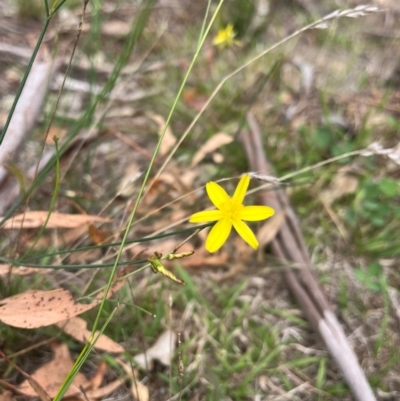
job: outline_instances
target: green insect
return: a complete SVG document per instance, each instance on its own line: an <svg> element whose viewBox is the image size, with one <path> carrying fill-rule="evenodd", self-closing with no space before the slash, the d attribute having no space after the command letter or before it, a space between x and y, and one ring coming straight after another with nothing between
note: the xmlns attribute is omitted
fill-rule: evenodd
<svg viewBox="0 0 400 401"><path fill-rule="evenodd" d="M172 280L182 285L186 284L184 281L178 278L161 263L162 254L156 251L153 256L151 256L148 260L154 273L160 273ZM178 259L190 256L195 252L191 251L189 252L185 252L178 254L172 253L166 256L168 260Z"/></svg>

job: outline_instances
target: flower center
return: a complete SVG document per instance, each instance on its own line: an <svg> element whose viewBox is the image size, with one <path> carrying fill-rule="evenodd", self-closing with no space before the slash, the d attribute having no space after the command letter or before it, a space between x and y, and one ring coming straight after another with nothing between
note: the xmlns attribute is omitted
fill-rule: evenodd
<svg viewBox="0 0 400 401"><path fill-rule="evenodd" d="M225 217L230 219L234 218L238 218L243 207L244 207L243 204L236 202L231 199L229 199L221 205L220 209L221 211L225 216Z"/></svg>

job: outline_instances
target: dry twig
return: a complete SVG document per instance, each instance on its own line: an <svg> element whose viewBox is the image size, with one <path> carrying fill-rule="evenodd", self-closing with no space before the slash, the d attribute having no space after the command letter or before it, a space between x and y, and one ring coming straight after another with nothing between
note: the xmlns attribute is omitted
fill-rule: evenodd
<svg viewBox="0 0 400 401"><path fill-rule="evenodd" d="M284 262L292 262L305 267L301 269L285 269L283 273L289 287L296 298L313 329L321 336L327 348L338 365L356 400L361 401L377 401L352 349L347 340L344 332L334 313L311 268L311 261L295 214L290 206L288 198L282 190L266 192L262 194L263 203L273 207L278 214L281 210L285 210L286 218L277 236L271 241L272 253ZM244 146L251 169L263 174L271 174L271 170L264 154L261 139L261 133L257 121L250 112L246 118L250 127L250 132L241 135L240 140Z"/></svg>

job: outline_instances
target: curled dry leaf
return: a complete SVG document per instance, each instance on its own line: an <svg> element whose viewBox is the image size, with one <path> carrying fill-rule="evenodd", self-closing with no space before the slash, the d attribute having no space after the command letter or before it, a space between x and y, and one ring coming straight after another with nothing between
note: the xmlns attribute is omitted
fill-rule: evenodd
<svg viewBox="0 0 400 401"><path fill-rule="evenodd" d="M116 360L123 368L128 375L131 381L131 392L134 399L138 401L149 401L149 388L139 381L138 377L138 373L136 369L132 369L131 365L128 365L117 358Z"/></svg>
<svg viewBox="0 0 400 401"><path fill-rule="evenodd" d="M41 385L35 378L27 373L23 370L6 356L3 352L0 351L0 354L4 359L11 366L25 378L27 382L35 393L40 399L42 401L51 401L51 399L44 388ZM13 386L10 387L17 390L17 387Z"/></svg>
<svg viewBox="0 0 400 401"><path fill-rule="evenodd" d="M183 91L182 97L183 101L190 107L198 111L200 111L206 102L208 97L201 93L200 93L198 89L194 87L190 87L192 88L185 88L184 93ZM207 52L209 56L214 54L215 53L210 54L210 52ZM205 54L205 55L207 59L207 54ZM212 51L213 53L213 48Z"/></svg>
<svg viewBox="0 0 400 401"><path fill-rule="evenodd" d="M54 397L57 393L61 385L64 381L69 372L73 366L73 362L66 344L53 343L52 346L54 354L54 358L48 363L39 368L38 370L33 373L32 378L37 381L50 397ZM90 381L81 373L79 372L65 394L66 397L77 396L83 394L81 389L86 390L90 385ZM18 390L25 395L34 397L38 396L27 379L18 386Z"/></svg>
<svg viewBox="0 0 400 401"><path fill-rule="evenodd" d="M175 346L177 337L176 333L170 330L166 330L158 339L155 344L144 353L138 355L133 358L141 368L146 369L151 369L152 365L154 359L156 359L166 366L170 366L173 355L175 350Z"/></svg>
<svg viewBox="0 0 400 401"><path fill-rule="evenodd" d="M258 236L260 244L262 247L266 245L273 240L279 231L285 219L285 211L280 211L266 221L261 227L258 232Z"/></svg>
<svg viewBox="0 0 400 401"><path fill-rule="evenodd" d="M339 172L333 179L328 189L324 190L321 194L321 197L327 205L332 205L335 200L345 195L354 193L358 186L359 180L354 176L347 174L344 172Z"/></svg>
<svg viewBox="0 0 400 401"><path fill-rule="evenodd" d="M191 170L185 170L187 171L183 171L180 176L180 181L188 188L192 188L194 180L199 176L199 173L197 171Z"/></svg>
<svg viewBox="0 0 400 401"><path fill-rule="evenodd" d="M88 231L90 237L94 244L98 245L105 244L110 236L111 235L104 230L101 230L97 228L97 227L92 224L89 224Z"/></svg>
<svg viewBox="0 0 400 401"><path fill-rule="evenodd" d="M131 392L134 399L138 401L148 401L149 399L149 390L147 386L142 383L137 379L137 375L135 375L134 379L131 385Z"/></svg>
<svg viewBox="0 0 400 401"><path fill-rule="evenodd" d="M59 328L79 342L86 343L89 338L91 334L91 331L87 329L87 323L81 318L76 316L67 320L56 323ZM112 353L120 353L124 352L124 348L122 346L103 334L102 333L95 343L94 348L100 350ZM97 330L94 336L97 337L99 333Z"/></svg>
<svg viewBox="0 0 400 401"><path fill-rule="evenodd" d="M105 35L117 38L122 38L126 37L129 33L131 28L131 23L123 21L116 20L112 20L105 23L102 27L102 34Z"/></svg>
<svg viewBox="0 0 400 401"><path fill-rule="evenodd" d="M57 233L57 245L59 248L66 247L74 242L78 239L87 234L87 225L82 226L70 229L66 229ZM26 249L35 244L36 249L42 248L46 248L54 246L54 241L55 239L51 232L47 232L42 235L36 243L36 236L33 236L24 242L20 241L22 246Z"/></svg>
<svg viewBox="0 0 400 401"><path fill-rule="evenodd" d="M90 304L80 304L75 302L70 292L64 289L57 289L50 291L28 291L24 293L4 299L0 301L0 321L11 326L23 328L35 328L47 326L73 317L93 308L101 302L98 298Z"/></svg>
<svg viewBox="0 0 400 401"><path fill-rule="evenodd" d="M88 223L99 222L107 223L112 221L112 220L97 216L78 214L66 214L53 212L50 217L45 228L75 228ZM7 220L0 228L5 229L19 229L22 223L22 228L37 228L43 226L46 221L48 215L48 211L29 211L25 213L15 216L11 219Z"/></svg>
<svg viewBox="0 0 400 401"><path fill-rule="evenodd" d="M102 399L112 393L124 384L126 377L122 377L115 380L109 383L104 386L97 389L89 390L85 392L86 397L82 397L82 401L84 401L96 399Z"/></svg>
<svg viewBox="0 0 400 401"><path fill-rule="evenodd" d="M91 380L91 388L92 390L96 390L100 388L103 381L105 377L105 375L107 371L107 365L105 361L102 361L97 368L95 374L91 377L90 382Z"/></svg>
<svg viewBox="0 0 400 401"><path fill-rule="evenodd" d="M192 161L191 166L192 167L196 166L207 154L211 153L220 148L224 145L231 143L234 139L232 137L224 133L217 133L205 142L205 144L198 150L194 156Z"/></svg>
<svg viewBox="0 0 400 401"><path fill-rule="evenodd" d="M176 144L177 140L172 131L170 127L167 127L166 131L160 146L160 155L163 156L168 153L169 150ZM161 135L162 131L164 128L165 124L165 120L162 116L150 113L148 113L148 116L159 125L159 135Z"/></svg>
<svg viewBox="0 0 400 401"><path fill-rule="evenodd" d="M124 175L119 182L117 192L117 196L124 198L129 198L134 195L135 191L137 191L140 187L138 181L143 174L140 168L135 162L126 167Z"/></svg>

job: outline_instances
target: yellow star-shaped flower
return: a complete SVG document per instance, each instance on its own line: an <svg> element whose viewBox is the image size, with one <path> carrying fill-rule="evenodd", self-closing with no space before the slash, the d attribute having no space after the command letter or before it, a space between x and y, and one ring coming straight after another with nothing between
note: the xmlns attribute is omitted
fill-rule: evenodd
<svg viewBox="0 0 400 401"><path fill-rule="evenodd" d="M252 248L257 249L259 244L253 232L244 221L258 221L266 219L274 215L275 212L273 208L266 206L244 206L243 202L251 178L247 174L242 176L232 198L226 192L220 185L214 182L210 182L206 184L206 191L211 201L218 210L203 211L193 214L190 218L189 222L194 223L200 223L217 221L210 231L205 244L206 250L212 253L220 249L227 239L233 226L238 233Z"/></svg>
<svg viewBox="0 0 400 401"><path fill-rule="evenodd" d="M230 47L236 44L240 46L240 42L234 39L236 35L236 31L235 33L233 29L234 28L232 24L228 24L224 29L220 29L217 34L214 38L212 42L213 45L218 46L221 50L225 47Z"/></svg>

